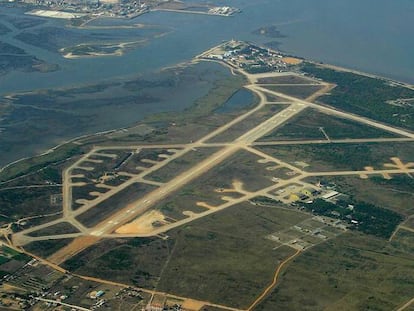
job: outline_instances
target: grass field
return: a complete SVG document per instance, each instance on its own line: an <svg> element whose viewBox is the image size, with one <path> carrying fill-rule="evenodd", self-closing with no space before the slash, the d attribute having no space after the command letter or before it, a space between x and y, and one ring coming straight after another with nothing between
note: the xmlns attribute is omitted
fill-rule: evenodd
<svg viewBox="0 0 414 311"><path fill-rule="evenodd" d="M57 148L51 152L41 156L25 159L14 164L4 169L0 172L0 181L4 181L20 176L30 173L34 172L54 163L60 162L71 157L82 154L83 152L81 148L77 144L69 143Z"/></svg>
<svg viewBox="0 0 414 311"><path fill-rule="evenodd" d="M129 204L137 200L147 193L156 188L155 187L147 184L139 183L134 183L116 194L112 196L107 200L93 207L76 218L83 224L88 227L92 227L96 225L108 217L112 214L125 207Z"/></svg>
<svg viewBox="0 0 414 311"><path fill-rule="evenodd" d="M325 86L313 85L308 86L310 85L305 86L299 85L288 86L280 85L263 85L263 87L271 91L273 91L301 99L305 99L323 88Z"/></svg>
<svg viewBox="0 0 414 311"><path fill-rule="evenodd" d="M0 213L9 217L14 220L17 220L24 217L37 216L59 212L61 210L60 206L54 206L50 204L50 196L56 194L60 194L60 187L49 187L44 188L33 188L13 189L5 191L0 191Z"/></svg>
<svg viewBox="0 0 414 311"><path fill-rule="evenodd" d="M76 201L81 199L88 200L92 200L96 198L96 196L91 195L90 192L93 192L104 193L110 190L106 188L99 188L94 185L96 184L93 184L89 183L82 186L73 186L72 189L72 199L73 197L72 208L75 210L81 206L84 205L76 202ZM78 180L76 177L75 181L83 181L87 182L87 180Z"/></svg>
<svg viewBox="0 0 414 311"><path fill-rule="evenodd" d="M405 143L382 143L348 144L321 144L294 146L270 146L257 148L265 152L289 163L294 164L295 161L303 161L311 165L304 170L311 171L326 171L349 170L364 170L364 167L369 166L379 169L385 169L384 164L389 163L394 163L389 159L392 157L399 157L403 163L411 162L414 157L414 143L409 142Z"/></svg>
<svg viewBox="0 0 414 311"><path fill-rule="evenodd" d="M336 239L315 247L294 260L282 274L279 285L257 310L388 310L392 310L405 301L411 299L413 294L412 290L414 282L414 258L413 254L402 252L384 241L358 234L346 234Z"/></svg>
<svg viewBox="0 0 414 311"><path fill-rule="evenodd" d="M291 119L280 127L266 136L260 139L260 141L287 140L320 139L326 140L326 138L321 130L321 127L329 137L331 139L362 138L366 138L395 137L395 135L363 124L321 113L313 109L307 108L297 116Z"/></svg>
<svg viewBox="0 0 414 311"><path fill-rule="evenodd" d="M294 75L287 75L285 76L274 77L266 78L262 78L258 79L257 84L304 84L317 83L316 81L308 79L308 78L301 77Z"/></svg>
<svg viewBox="0 0 414 311"><path fill-rule="evenodd" d="M313 64L305 63L303 66L302 71L328 82L334 83L338 86L331 91L331 94L319 98L318 101L325 103L340 109L405 128L414 129L414 108L409 105L393 105L388 101L407 98L414 98L414 90L399 86L391 85L389 82L360 75L348 72L341 72L326 68L323 68Z"/></svg>
<svg viewBox="0 0 414 311"><path fill-rule="evenodd" d="M286 99L269 93L264 93L264 94L266 97L266 101L270 103L272 102L275 103L291 103L292 101Z"/></svg>
<svg viewBox="0 0 414 311"><path fill-rule="evenodd" d="M179 174L189 169L194 165L206 158L213 153L218 151L218 148L212 148L200 148L192 150L179 158L171 161L163 167L152 173L146 176L146 179L155 181L160 182L166 182L170 180Z"/></svg>
<svg viewBox="0 0 414 311"><path fill-rule="evenodd" d="M184 227L168 232L169 240L151 239L121 239L104 241L86 250L64 263L64 267L76 272L102 277L150 288L156 286L160 290L167 291L175 294L234 306L247 307L271 281L275 269L280 261L292 254L293 250L287 247L272 249L279 244L264 238L268 234L286 228L304 220L310 216L301 213L274 208L255 206L248 203L244 203L219 213L204 218Z"/></svg>
<svg viewBox="0 0 414 311"><path fill-rule="evenodd" d="M38 236L56 235L63 234L73 233L77 233L80 231L67 222L62 222L57 224L46 228L29 233L29 236L37 237Z"/></svg>
<svg viewBox="0 0 414 311"><path fill-rule="evenodd" d="M232 126L228 129L209 140L209 142L230 142L239 137L245 133L249 130L257 126L274 115L282 110L289 105L267 105L238 123Z"/></svg>
<svg viewBox="0 0 414 311"><path fill-rule="evenodd" d="M53 254L73 241L73 239L67 238L69 239L50 240L38 241L32 242L24 246L24 249L27 251L43 258L45 258Z"/></svg>
<svg viewBox="0 0 414 311"><path fill-rule="evenodd" d="M197 213L207 210L203 207L196 206L198 202L204 202L213 206L217 206L226 202L221 197L226 196L236 198L241 197L240 193L234 192L228 193L218 191L221 189L233 189L233 182L241 182L244 190L251 191L256 191L273 184L271 180L273 176L279 176L279 170L275 171L270 171L265 168L277 165L272 163L263 164L258 162L261 158L246 151L242 150L233 155L219 166L209 171L167 198L158 204L155 208L160 210L167 216L176 219L184 219L183 211L189 211Z"/></svg>

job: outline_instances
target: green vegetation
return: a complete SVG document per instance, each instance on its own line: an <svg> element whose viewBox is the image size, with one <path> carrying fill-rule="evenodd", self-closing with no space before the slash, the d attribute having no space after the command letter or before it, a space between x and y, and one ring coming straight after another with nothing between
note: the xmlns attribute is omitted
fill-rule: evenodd
<svg viewBox="0 0 414 311"><path fill-rule="evenodd" d="M408 253L412 255L414 255L414 232L411 232L404 229L400 229L395 235L392 240L391 244L397 249L401 250L403 252Z"/></svg>
<svg viewBox="0 0 414 311"><path fill-rule="evenodd" d="M11 71L18 70L25 72L42 71L49 66L50 69L45 71L54 71L58 69L58 66L49 65L37 58L33 56L25 54L12 55L6 54L2 54L0 50L0 60L2 65L0 68L0 76L5 74Z"/></svg>
<svg viewBox="0 0 414 311"><path fill-rule="evenodd" d="M38 241L32 242L24 246L24 249L30 253L32 253L43 258L45 258L55 253L55 252L71 243L74 239L66 239L50 240Z"/></svg>
<svg viewBox="0 0 414 311"><path fill-rule="evenodd" d="M337 238L318 245L303 253L291 262L282 273L277 287L265 301L257 307L257 310L284 310L288 311L301 310L313 311L322 310L375 310L384 311L393 310L412 298L412 290L414 282L414 256L393 247L385 240L357 233L352 231Z"/></svg>
<svg viewBox="0 0 414 311"><path fill-rule="evenodd" d="M199 148L191 151L178 158L173 160L167 164L163 167L152 173L146 176L146 179L153 180L159 182L166 182L170 180L174 177L183 172L191 168L192 166L218 151L218 148Z"/></svg>
<svg viewBox="0 0 414 311"><path fill-rule="evenodd" d="M319 98L320 101L342 110L357 114L388 123L413 130L414 128L414 108L409 105L404 106L387 103L387 101L408 98L414 98L414 90L409 89L398 85L390 85L390 82L379 79L372 78L348 72L342 72L322 67L309 63L305 63L302 67L302 71L308 74L322 79L327 82L334 83L338 86L331 91L331 94Z"/></svg>
<svg viewBox="0 0 414 311"><path fill-rule="evenodd" d="M301 213L274 208L254 206L247 202L193 222L189 225L168 232L169 238L165 240L157 239L120 239L106 240L82 252L64 263L64 267L76 272L150 288L157 286L158 290L175 294L237 307L247 307L271 281L275 269L281 261L292 254L293 250L287 247L283 247L273 250L278 244L265 238L268 234L285 229L310 217Z"/></svg>
<svg viewBox="0 0 414 311"><path fill-rule="evenodd" d="M364 170L364 167L369 166L378 169L384 169L384 164L388 163L393 165L392 157L399 157L403 163L409 163L414 158L414 143L409 142L405 143L393 142L383 142L379 143L351 144L317 144L307 145L275 146L261 146L257 148L284 161L293 164L297 161L307 162L310 166L304 169L310 171L355 170Z"/></svg>
<svg viewBox="0 0 414 311"><path fill-rule="evenodd" d="M5 152L0 153L0 163L7 163L23 155L32 154L42 148L49 147L52 141L59 142L79 135L121 127L129 126L161 111L176 111L149 117L145 121L149 123L153 133L145 132L142 136L128 131L114 138L110 134L99 136L101 142L122 144L123 140L128 143L151 142L151 140L176 141L187 142L192 139L188 134L198 137L218 126L229 121L234 115L218 116L206 116L235 92L244 84L244 78L240 76L231 76L228 70L218 64L206 63L200 63L180 68L167 69L161 72L135 78L86 86L63 89L54 89L16 94L13 100L13 108L3 119L5 129L0 137L0 149ZM197 100L194 110L199 119L191 119L192 113L191 105ZM187 108L185 112L179 114L175 113ZM8 176L1 175L0 179L5 180ZM89 143L86 138L82 142Z"/></svg>
<svg viewBox="0 0 414 311"><path fill-rule="evenodd" d="M30 257L15 250L9 247L3 245L1 248L1 251L3 260L5 259L3 258L13 259L19 261L26 261L30 260Z"/></svg>
<svg viewBox="0 0 414 311"><path fill-rule="evenodd" d="M271 179L277 172L266 170L267 167L273 167L277 164L271 163L257 163L262 158L243 150L233 155L220 165L209 171L167 198L158 204L155 208L160 210L167 216L176 219L184 219L183 211L191 211L197 213L207 210L203 207L197 206L197 202L204 202L213 206L217 206L227 202L221 197L226 196L234 198L238 198L242 194L235 192L220 192L220 189L233 189L233 182L242 182L242 189L249 191L257 191L261 189L273 185Z"/></svg>
<svg viewBox="0 0 414 311"><path fill-rule="evenodd" d="M67 222L62 222L45 228L40 230L34 231L27 235L35 237L40 236L44 236L55 235L64 234L77 233L80 231L79 230Z"/></svg>
<svg viewBox="0 0 414 311"><path fill-rule="evenodd" d="M237 123L226 130L210 139L209 142L231 142L245 133L249 130L252 129L273 116L277 113L288 107L288 105L266 105L246 118L242 121Z"/></svg>
<svg viewBox="0 0 414 311"><path fill-rule="evenodd" d="M391 180L385 179L381 176L373 176L368 179L362 179L358 176L338 177L323 177L322 181L326 183L329 182L336 185L337 190L350 196L351 200L368 202L374 205L383 207L394 211L407 217L414 213L414 207L412 204L414 196L413 192L414 182L412 178L404 174L399 175L393 175ZM307 181L311 183L316 183L322 179L320 178L313 178Z"/></svg>
<svg viewBox="0 0 414 311"><path fill-rule="evenodd" d="M14 164L7 167L0 172L0 181L4 181L37 171L43 169L49 165L65 160L74 156L82 154L83 152L79 145L73 143L69 143L58 147L51 152L35 157L24 159ZM56 178L58 172L49 170L45 173L50 173L52 178Z"/></svg>
<svg viewBox="0 0 414 311"><path fill-rule="evenodd" d="M313 109L308 108L266 136L260 139L260 141L287 140L296 140L311 139L315 140L326 139L321 129L321 127L330 139L363 138L383 138L394 137L396 135L382 130L349 120L321 113Z"/></svg>
<svg viewBox="0 0 414 311"><path fill-rule="evenodd" d="M324 86L314 85L303 86L301 85L288 86L280 85L264 85L263 87L271 91L279 92L289 96L295 97L301 99L305 99L307 98L316 92L324 88Z"/></svg>
<svg viewBox="0 0 414 311"><path fill-rule="evenodd" d="M274 77L259 78L257 84L309 84L316 83L316 82L307 78L301 77L299 77L295 75L282 75L284 76Z"/></svg>
<svg viewBox="0 0 414 311"><path fill-rule="evenodd" d="M228 77L215 81L213 86L206 95L196 100L193 105L187 108L181 113L177 115L174 115L174 122L187 122L208 115L219 107L224 103L245 84L245 78L240 75L236 76L233 76L229 79ZM146 121L150 123L153 121L171 120L171 115L167 113L147 117Z"/></svg>
<svg viewBox="0 0 414 311"><path fill-rule="evenodd" d="M113 280L128 283L132 285L149 288L155 287L163 266L168 259L173 245L173 240L163 240L155 238L145 238L143 239L126 239L108 240L97 244L83 251L65 262L62 266L71 271Z"/></svg>
<svg viewBox="0 0 414 311"><path fill-rule="evenodd" d="M60 206L51 206L50 201L50 196L59 192L61 188L23 188L21 189L12 189L4 191L0 191L0 214L9 216L13 220L17 220L24 217L37 216L54 213L60 211Z"/></svg>
<svg viewBox="0 0 414 311"><path fill-rule="evenodd" d="M76 218L87 227L92 227L96 225L108 217L121 209L125 207L129 204L139 199L145 194L151 191L155 188L154 186L142 183L134 183L106 200L93 207Z"/></svg>
<svg viewBox="0 0 414 311"><path fill-rule="evenodd" d="M401 215L389 210L364 202L347 202L339 201L335 204L321 199L317 199L311 203L302 205L306 210L317 215L327 216L340 219L348 223L351 228L362 232L382 238L389 238L399 224L404 219Z"/></svg>

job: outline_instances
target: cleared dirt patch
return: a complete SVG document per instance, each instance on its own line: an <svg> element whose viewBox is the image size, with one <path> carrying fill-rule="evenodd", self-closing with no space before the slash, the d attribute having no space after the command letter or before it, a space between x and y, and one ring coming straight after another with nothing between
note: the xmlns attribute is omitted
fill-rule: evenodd
<svg viewBox="0 0 414 311"><path fill-rule="evenodd" d="M282 61L288 64L293 65L297 65L302 63L304 61L302 60L297 58L289 57L285 57L281 59L283 60Z"/></svg>
<svg viewBox="0 0 414 311"><path fill-rule="evenodd" d="M202 302L190 299L186 299L182 305L182 307L184 310L188 310L195 311L201 310L201 309L204 305L204 303Z"/></svg>
<svg viewBox="0 0 414 311"><path fill-rule="evenodd" d="M151 232L155 228L153 224L156 222L164 222L165 217L160 211L153 210L146 213L132 222L118 228L115 232L119 234L141 234Z"/></svg>

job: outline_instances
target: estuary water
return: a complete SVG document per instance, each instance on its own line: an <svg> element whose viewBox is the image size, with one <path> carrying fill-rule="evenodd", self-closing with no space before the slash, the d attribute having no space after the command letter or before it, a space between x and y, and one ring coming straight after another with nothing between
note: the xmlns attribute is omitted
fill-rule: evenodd
<svg viewBox="0 0 414 311"><path fill-rule="evenodd" d="M24 73L17 71L0 77L0 94L31 89L78 85L151 71L185 61L223 40L235 39L248 40L259 43L274 41L280 42L280 49L292 54L315 60L343 66L380 75L414 84L414 22L414 1L410 0L391 1L387 0L258 0L234 0L230 1L214 0L217 5L229 5L241 8L243 13L228 18L224 17L161 12L153 12L139 17L133 20L98 20L96 24L129 24L141 23L158 25L169 31L166 35L152 40L148 44L122 56L80 59L65 59L58 54L37 48L30 49L38 58L60 65L61 71L49 73ZM270 38L252 34L259 27L275 25L286 38ZM0 6L0 14L23 14L21 10ZM48 19L48 24L63 28L65 21ZM3 41L14 40L0 37ZM87 33L94 30L82 30ZM23 45L27 50L31 46Z"/></svg>
<svg viewBox="0 0 414 311"><path fill-rule="evenodd" d="M87 38L124 36L129 39L151 37L146 44L119 56L75 59L65 59L55 49L39 44L19 41L14 35L22 31L11 24L8 19L25 17L23 9L0 4L0 23L13 31L0 36L0 41L17 46L46 62L59 65L60 70L49 73L13 71L0 76L0 97L12 93L42 89L75 87L102 82L112 82L149 74L191 59L209 48L229 39L245 40L260 44L272 42L282 51L309 59L342 66L414 84L414 21L414 0L408 0L253 0L211 0L215 5L231 5L241 9L243 13L230 17L226 17L164 12L152 12L131 20L109 19L98 19L89 24L96 28L81 29L65 28L66 21L36 17L29 18L44 20L43 24L24 30L35 31L43 28L68 30L78 39L83 36ZM0 133L0 146L9 146L13 142L13 151L7 152L7 157L0 158L0 166L24 156L29 156L43 151L65 140L85 134L129 125L140 120L150 111L155 112L181 110L191 105L191 101L205 94L206 90L204 86L193 90L189 98L182 98L177 95L176 100L162 101L155 106L134 106L135 114L120 115L98 128L85 128L80 131L66 131L57 137L40 136L33 146L25 143L23 149L24 135L14 131L12 126ZM255 34L255 30L268 26L274 26L283 35L273 38ZM132 30L97 29L96 26L132 25L138 23L152 26L148 28L136 28ZM159 29L162 36L151 35L152 27ZM236 96L250 97L242 92ZM24 120L19 120L15 125L24 124ZM175 105L176 101L184 104Z"/></svg>

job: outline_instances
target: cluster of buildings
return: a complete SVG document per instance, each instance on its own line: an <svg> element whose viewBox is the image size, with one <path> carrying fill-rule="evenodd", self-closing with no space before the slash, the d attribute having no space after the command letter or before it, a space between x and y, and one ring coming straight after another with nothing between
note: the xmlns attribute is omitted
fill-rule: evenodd
<svg viewBox="0 0 414 311"><path fill-rule="evenodd" d="M112 17L121 17L132 18L142 14L148 12L151 6L147 1L141 0L20 0L21 2L38 6L44 9L45 8L63 13L72 14L73 16L68 18L74 18L81 17L85 15L103 16ZM150 1L156 3L160 1Z"/></svg>
<svg viewBox="0 0 414 311"><path fill-rule="evenodd" d="M278 72L292 71L294 67L300 64L303 60L292 57L288 57L279 52L249 44L244 42L232 41L222 45L209 53L204 57L212 59L222 60L235 67L244 69L247 73L258 73L275 71Z"/></svg>
<svg viewBox="0 0 414 311"><path fill-rule="evenodd" d="M214 7L209 9L208 13L213 15L230 16L236 13L240 12L240 10L239 9L227 6L223 6L221 7Z"/></svg>
<svg viewBox="0 0 414 311"><path fill-rule="evenodd" d="M173 11L177 12L181 11L185 12L185 6L180 2L174 0L15 0L25 3L38 6L43 10L47 8L48 12L56 12L61 14L59 15L43 15L48 17L63 18L78 18L87 15L96 16L133 18L148 12L152 9L163 9L164 5L168 11L171 7ZM227 6L222 6L218 7L209 7L207 13L212 15L229 16L239 12L239 9ZM178 5L180 9L173 9Z"/></svg>

